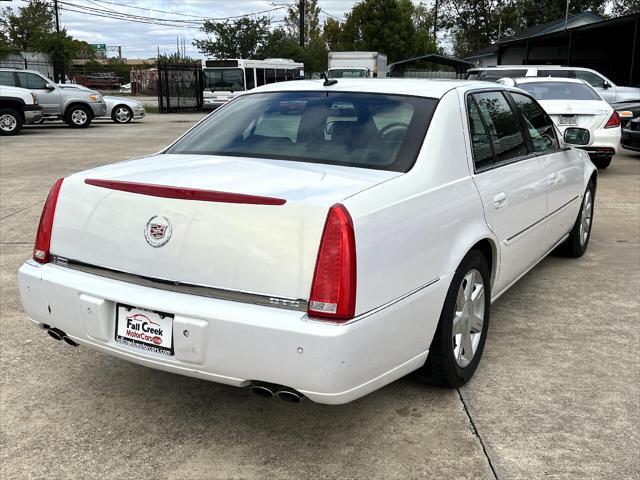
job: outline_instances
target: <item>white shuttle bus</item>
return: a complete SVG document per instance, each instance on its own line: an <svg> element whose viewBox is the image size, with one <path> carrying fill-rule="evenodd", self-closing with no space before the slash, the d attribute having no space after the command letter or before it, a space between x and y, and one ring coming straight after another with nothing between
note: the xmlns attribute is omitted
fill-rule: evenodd
<svg viewBox="0 0 640 480"><path fill-rule="evenodd" d="M203 104L205 108L217 108L233 98L240 92L252 89L258 86L284 81L304 79L304 64L296 62L290 59L271 58L263 60L235 59L203 59L204 88L203 95Z"/></svg>

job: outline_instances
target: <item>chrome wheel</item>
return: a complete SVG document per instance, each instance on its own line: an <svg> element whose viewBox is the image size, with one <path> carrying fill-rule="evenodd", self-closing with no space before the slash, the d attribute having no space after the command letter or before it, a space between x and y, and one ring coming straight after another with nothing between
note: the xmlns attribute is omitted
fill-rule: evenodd
<svg viewBox="0 0 640 480"><path fill-rule="evenodd" d="M88 115L87 114L84 110L79 109L72 112L71 117L72 122L76 125L81 126L87 123L88 119Z"/></svg>
<svg viewBox="0 0 640 480"><path fill-rule="evenodd" d="M478 348L482 334L485 315L485 295L483 278L478 270L472 268L463 278L457 294L452 332L452 346L454 357L458 366L464 368L471 363Z"/></svg>
<svg viewBox="0 0 640 480"><path fill-rule="evenodd" d="M114 113L114 119L119 123L127 123L131 118L131 112L128 108L121 106L116 109Z"/></svg>
<svg viewBox="0 0 640 480"><path fill-rule="evenodd" d="M0 129L5 132L10 133L16 129L18 125L17 119L13 115L7 114L3 114L0 118Z"/></svg>
<svg viewBox="0 0 640 480"><path fill-rule="evenodd" d="M588 189L585 194L582 207L581 219L580 224L579 237L581 246L585 245L589 236L590 229L592 220L593 209L592 192Z"/></svg>

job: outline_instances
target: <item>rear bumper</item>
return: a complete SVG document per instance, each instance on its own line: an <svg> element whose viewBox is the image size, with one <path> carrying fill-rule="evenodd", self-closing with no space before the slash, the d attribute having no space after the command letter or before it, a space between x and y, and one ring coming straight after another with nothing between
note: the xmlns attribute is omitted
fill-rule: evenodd
<svg viewBox="0 0 640 480"><path fill-rule="evenodd" d="M30 124L38 121L42 119L43 113L42 106L38 105L24 105L23 109L25 124Z"/></svg>
<svg viewBox="0 0 640 480"><path fill-rule="evenodd" d="M343 325L312 321L302 312L234 302L154 289L94 275L51 264L41 265L28 260L18 272L21 299L27 316L37 324L47 324L60 329L78 343L144 366L236 386L247 386L253 381L269 382L294 388L317 403L340 404L354 400L383 386L422 366L439 317L448 282L443 278L411 295ZM120 303L174 314L173 330L175 355L169 358L115 342L115 303Z"/></svg>
<svg viewBox="0 0 640 480"><path fill-rule="evenodd" d="M629 150L640 151L640 129L639 131L627 129L622 129L621 145L622 147Z"/></svg>

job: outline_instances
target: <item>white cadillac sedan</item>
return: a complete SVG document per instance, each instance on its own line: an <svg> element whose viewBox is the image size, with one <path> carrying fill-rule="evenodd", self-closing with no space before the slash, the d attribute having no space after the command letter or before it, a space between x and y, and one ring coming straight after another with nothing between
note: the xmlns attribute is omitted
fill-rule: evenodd
<svg viewBox="0 0 640 480"><path fill-rule="evenodd" d="M560 139L550 118L534 99L518 90L479 82L394 79L365 80L295 81L253 89L216 111L159 154L81 172L56 181L45 204L36 237L33 257L19 269L20 295L28 318L56 339L86 346L144 366L236 386L249 386L256 393L297 402L304 396L319 403L338 404L352 401L415 370L428 382L449 387L464 385L476 370L487 338L491 303L550 252L557 249L579 258L587 248L592 223L597 174L586 152L566 145L589 143L589 130L572 128Z"/></svg>
<svg viewBox="0 0 640 480"><path fill-rule="evenodd" d="M534 97L550 116L562 134L566 128L578 126L591 130L591 140L588 145L581 147L588 152L594 164L602 170L610 166L613 157L619 148L621 137L621 121L619 115L609 103L605 101L593 87L583 80L554 77L528 77L513 79L501 79L499 83L520 88Z"/></svg>

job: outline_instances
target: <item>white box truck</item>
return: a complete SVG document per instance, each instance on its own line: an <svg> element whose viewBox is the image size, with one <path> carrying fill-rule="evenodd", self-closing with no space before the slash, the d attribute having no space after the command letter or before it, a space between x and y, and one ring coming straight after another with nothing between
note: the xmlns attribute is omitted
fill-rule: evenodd
<svg viewBox="0 0 640 480"><path fill-rule="evenodd" d="M387 69L387 55L377 52L367 52L354 51L350 52L329 52L328 59L328 78L365 78L386 77Z"/></svg>

